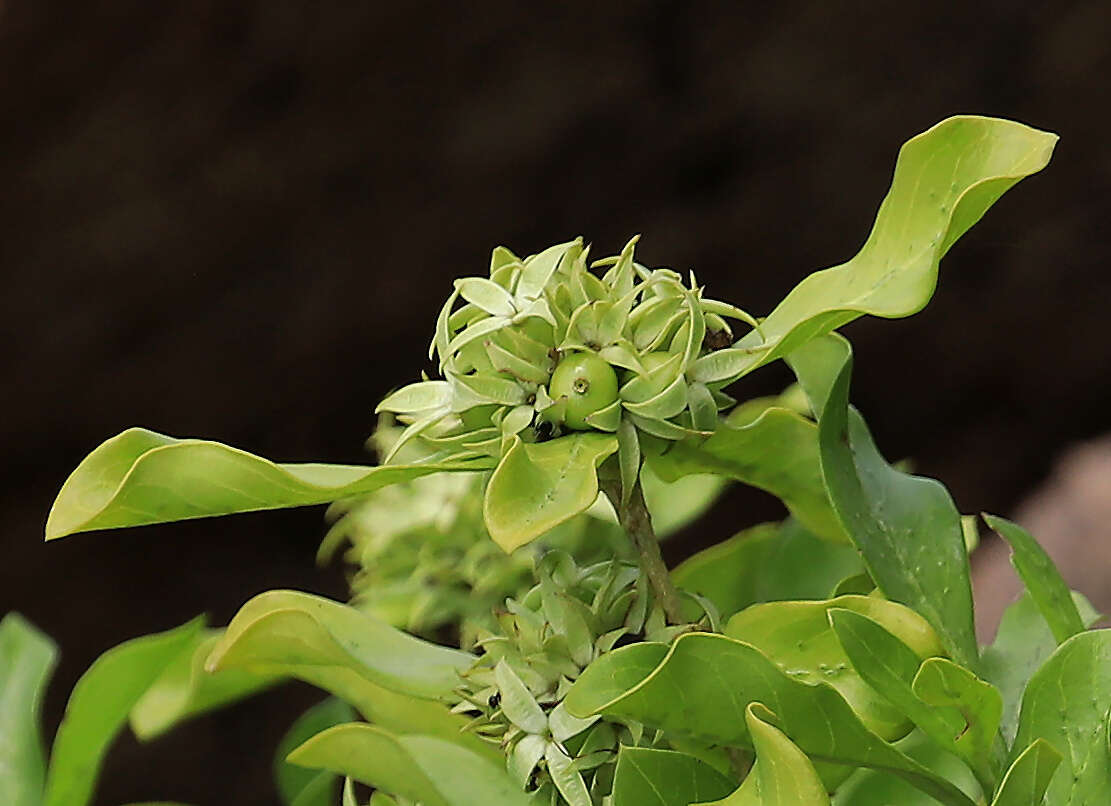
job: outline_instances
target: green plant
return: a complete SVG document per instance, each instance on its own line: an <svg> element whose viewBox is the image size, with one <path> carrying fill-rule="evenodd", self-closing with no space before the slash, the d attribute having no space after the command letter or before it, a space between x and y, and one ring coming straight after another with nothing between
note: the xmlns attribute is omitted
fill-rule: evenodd
<svg viewBox="0 0 1111 806"><path fill-rule="evenodd" d="M1057 137L1009 121L957 116L906 143L870 236L852 261L808 276L764 319L706 296L694 276L638 264L632 239L618 256L592 262L581 239L521 259L499 246L486 276L460 279L438 317L430 353L439 370L382 400L378 466L281 465L220 444L131 429L95 449L66 481L47 522L48 540L81 531L334 501L322 558L344 543L356 572L351 606L294 591L269 591L247 602L223 632L183 641L158 675L120 679L134 726L166 729L181 719L287 677L309 681L335 697L298 721L281 751L277 782L286 804L330 804L343 777L343 804L356 804L355 780L375 787L371 804L637 806L828 804L1091 804L1111 797L1111 641L1082 596L1069 591L1043 549L1015 523L983 516L1010 545L1028 594L1009 609L993 645L980 648L974 634L968 553L975 544L975 519L961 516L943 486L887 464L849 398L853 352L836 330L865 314L895 319L919 311L933 294L940 258L1011 185L1046 166ZM755 486L781 498L789 518L748 528L669 570L661 559L654 522L672 528L695 519L729 480ZM27 713L5 699L0 734L24 736L12 803L40 804L42 773ZM784 358L799 382L779 396L736 403L725 391L735 380ZM25 673L2 687L36 691L48 664L33 642L11 651Z"/></svg>

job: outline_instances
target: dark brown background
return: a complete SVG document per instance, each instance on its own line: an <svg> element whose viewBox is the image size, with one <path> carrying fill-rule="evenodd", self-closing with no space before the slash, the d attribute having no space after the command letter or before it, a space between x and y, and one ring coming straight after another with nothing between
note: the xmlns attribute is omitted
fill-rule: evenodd
<svg viewBox="0 0 1111 806"><path fill-rule="evenodd" d="M1067 444L1105 431L1111 392L1111 349L1107 329L1111 149L1107 146L1111 16L1106 2L897 6L829 2L470 4L216 0L81 2L14 0L0 18L0 261L6 280L0 301L5 389L0 611L15 607L59 640L65 653L46 708L51 730L80 671L101 651L128 637L169 627L203 610L224 621L246 597L272 586L304 587L342 597L342 574L311 565L322 512L309 510L78 536L45 547L41 529L53 495L75 463L103 439L132 424L225 441L279 460L360 461L377 399L418 371L438 306L456 275L484 272L489 249L502 242L524 254L581 233L606 255L641 231L643 262L695 269L713 294L764 314L806 272L850 258L866 235L902 141L947 115L969 111L1011 117L1062 134L1051 168L1014 189L944 261L939 294L923 315L897 322L866 320L847 328L858 355L854 394L890 457L913 456L920 471L945 479L963 510L1009 512ZM164 798L200 804L274 802L267 766L277 734L316 694L292 686L143 747L122 738L108 760L98 803ZM778 510L763 496L737 494L672 557ZM753 391L774 389L787 375L770 369L749 384Z"/></svg>

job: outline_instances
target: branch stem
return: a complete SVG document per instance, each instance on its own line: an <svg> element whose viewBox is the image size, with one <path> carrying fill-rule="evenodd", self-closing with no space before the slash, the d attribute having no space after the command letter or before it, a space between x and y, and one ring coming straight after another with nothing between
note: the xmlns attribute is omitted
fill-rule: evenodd
<svg viewBox="0 0 1111 806"><path fill-rule="evenodd" d="M641 571L671 624L682 624L685 620L682 615L680 600L663 559L638 479L624 502L619 479L602 480L602 488L617 512L620 524L631 540L637 553Z"/></svg>

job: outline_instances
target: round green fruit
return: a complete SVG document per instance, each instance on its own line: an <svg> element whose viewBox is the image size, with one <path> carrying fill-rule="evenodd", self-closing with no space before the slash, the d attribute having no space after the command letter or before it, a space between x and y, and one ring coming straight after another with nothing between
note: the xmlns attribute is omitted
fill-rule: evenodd
<svg viewBox="0 0 1111 806"><path fill-rule="evenodd" d="M574 430L585 430L591 427L585 418L617 401L618 383L616 373L610 364L593 353L579 352L566 355L556 367L552 375L549 387L549 393L553 400L566 399L564 425Z"/></svg>

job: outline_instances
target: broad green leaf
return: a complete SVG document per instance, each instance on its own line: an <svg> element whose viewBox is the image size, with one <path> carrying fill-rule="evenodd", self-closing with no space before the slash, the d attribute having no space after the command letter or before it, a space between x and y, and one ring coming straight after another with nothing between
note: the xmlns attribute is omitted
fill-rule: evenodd
<svg viewBox="0 0 1111 806"><path fill-rule="evenodd" d="M1043 547L1026 531L1016 524L1005 519L984 513L982 518L1012 547L1011 561L1050 628L1058 644L1084 630L1083 620L1060 573Z"/></svg>
<svg viewBox="0 0 1111 806"><path fill-rule="evenodd" d="M493 461L485 457L413 465L359 466L315 464L279 464L219 443L194 439L177 439L139 428L131 428L99 446L80 463L64 484L49 513L45 538L49 540L84 531L141 525L236 513L325 503L373 491L381 487L436 472L489 469Z"/></svg>
<svg viewBox="0 0 1111 806"><path fill-rule="evenodd" d="M688 632L670 646L648 643L634 644L599 657L575 682L564 701L568 711L579 718L599 713L635 720L649 726L714 744L752 746L743 712L750 702L760 702L775 712L778 725L811 759L888 769L950 806L971 806L971 801L947 781L938 778L868 729L836 690L825 683L813 684L794 680L752 645L720 635Z"/></svg>
<svg viewBox="0 0 1111 806"><path fill-rule="evenodd" d="M946 489L935 480L903 474L887 463L879 452L859 412L847 405L853 358L845 340L833 336L814 342L792 355L790 363L819 414L819 433L822 473L838 516L862 556L872 579L888 598L907 605L925 617L934 627L951 657L974 669L978 662L978 647L975 639L969 566L960 515Z"/></svg>
<svg viewBox="0 0 1111 806"><path fill-rule="evenodd" d="M1008 770L996 795L992 802L992 806L1039 806L1043 801L1044 795L1054 774L1062 759L1061 755L1049 742L1039 738L1022 752Z"/></svg>
<svg viewBox="0 0 1111 806"><path fill-rule="evenodd" d="M1008 607L1001 620L994 643L984 649L982 660L983 677L999 689L1003 697L1004 707L1000 731L1008 742L1013 740L1016 732L1022 695L1028 681L1034 673L1052 653L1057 644L1045 620L1034 603L1029 593L1025 593L1018 601ZM1090 626L1099 619L1099 615L1082 595L1074 592L1072 596L1086 626Z"/></svg>
<svg viewBox="0 0 1111 806"><path fill-rule="evenodd" d="M734 788L734 783L706 763L692 756L673 751L638 747L623 746L619 752L613 787L613 806L689 806L690 803L724 797Z"/></svg>
<svg viewBox="0 0 1111 806"><path fill-rule="evenodd" d="M103 653L79 679L70 696L63 720L54 741L47 778L44 806L84 806L92 797L98 771L109 746L126 720L130 710L166 667L190 648L203 625L202 619L196 619L172 630L130 640Z"/></svg>
<svg viewBox="0 0 1111 806"><path fill-rule="evenodd" d="M1065 641L1030 679L1023 697L1021 715L1014 745L1015 753L1040 738L1051 744L1063 757L1063 761L1051 780L1046 795L1046 802L1058 806L1106 803L1111 792L1111 756L1107 742L1107 718L1111 703L1111 630L1096 630L1079 634Z"/></svg>
<svg viewBox="0 0 1111 806"><path fill-rule="evenodd" d="M822 482L818 445L818 430L813 422L788 409L773 407L766 410L754 421L734 426L728 418L720 424L712 436L700 443L694 440L677 441L666 453L647 456L649 465L664 481L672 481L690 474L715 474L762 489L779 497L790 512L812 532L828 539L845 542L846 537L832 510Z"/></svg>
<svg viewBox="0 0 1111 806"><path fill-rule="evenodd" d="M40 719L42 698L57 659L57 650L53 641L15 612L6 614L0 622L0 802L12 806L41 806L46 769Z"/></svg>
<svg viewBox="0 0 1111 806"><path fill-rule="evenodd" d="M816 536L794 518L783 522L778 540L767 557L756 588L758 601L770 601L800 599L825 599L831 595L839 582L848 577L862 573L864 569L859 553L851 544L836 543Z"/></svg>
<svg viewBox="0 0 1111 806"><path fill-rule="evenodd" d="M298 718L282 738L275 753L274 774L278 792L285 806L332 806L335 801L337 775L328 771L311 770L290 763L286 760L289 753L317 734L335 725L351 722L356 716L351 706L336 698L328 698L309 709Z"/></svg>
<svg viewBox="0 0 1111 806"><path fill-rule="evenodd" d="M238 669L231 669L215 674L205 671L205 663L210 652L223 634L223 630L206 630L195 634L192 646L172 660L130 711L129 720L132 731L142 741L153 739L179 723L191 717L250 696L278 682L281 678L271 675L257 675Z"/></svg>
<svg viewBox="0 0 1111 806"><path fill-rule="evenodd" d="M542 443L527 444L515 438L491 477L484 496L484 518L491 536L506 552L510 552L589 508L598 496L597 466L617 450L617 438L611 435L598 433L572 434Z"/></svg>
<svg viewBox="0 0 1111 806"><path fill-rule="evenodd" d="M685 476L669 483L664 481L648 466L644 466L641 471L640 479L645 500L651 515L654 530L661 539L672 534L697 520L718 500L728 484L728 480L718 475L710 474L701 475L695 474Z"/></svg>
<svg viewBox="0 0 1111 806"><path fill-rule="evenodd" d="M409 635L349 606L307 593L277 590L260 594L243 605L209 655L206 667L211 671L229 668L239 668L266 673L280 672L300 677L301 667L332 667L351 670L383 688L410 696L432 699L446 698L459 684L458 673L470 667L475 657L468 653L439 646Z"/></svg>
<svg viewBox="0 0 1111 806"><path fill-rule="evenodd" d="M861 678L915 723L924 734L947 751L960 754L976 771L978 777L989 785L994 779L991 751L994 735L979 729L973 733L980 740L973 742L964 739L971 722L956 708L929 704L916 693L914 687L919 671L923 664L921 656L876 621L863 614L844 609L830 609L829 616L841 644Z"/></svg>
<svg viewBox="0 0 1111 806"><path fill-rule="evenodd" d="M755 747L757 762L753 771L757 776L760 799L763 806L829 806L830 801L824 785L807 756L785 735L769 722L774 716L758 703L752 703L746 710L746 722Z"/></svg>
<svg viewBox="0 0 1111 806"><path fill-rule="evenodd" d="M752 606L734 615L723 632L730 637L754 646L794 680L813 684L824 682L836 689L869 729L885 739L892 740L906 735L910 728L907 717L865 681L851 664L830 623L830 610L846 609L868 616L899 636L921 658L940 654L942 650L935 633L926 621L908 608L893 602L873 597L851 595L825 601L774 602Z"/></svg>
<svg viewBox="0 0 1111 806"><path fill-rule="evenodd" d="M880 207L870 235L857 255L845 264L811 274L795 287L763 321L732 348L712 352L694 364L694 379L713 383L733 380L773 360L784 357L807 342L866 314L890 318L907 316L920 310L932 296L937 281L938 263L954 242L985 214L994 202L1019 180L1042 169L1048 162L1058 137L1012 121L974 116L957 116L945 120L906 142L899 153L891 186Z"/></svg>
<svg viewBox="0 0 1111 806"><path fill-rule="evenodd" d="M937 800L912 786L906 781L882 770L858 769L842 784L838 787L832 799L834 806L937 806ZM982 791L977 781L964 762L954 755L944 750L920 732L916 731L896 744L899 749L939 777L949 781L957 786L973 800L982 804Z"/></svg>
<svg viewBox="0 0 1111 806"><path fill-rule="evenodd" d="M418 801L425 806L527 806L529 799L509 777L502 765L461 746L435 737L416 735L396 735L371 725L355 723L333 727L314 737L291 753L288 761L310 768L325 769L355 779L392 795Z"/></svg>
<svg viewBox="0 0 1111 806"><path fill-rule="evenodd" d="M459 681L456 675L474 661L472 655L421 641L353 608L312 595L290 591L273 591L259 595L243 606L209 656L208 669L219 672L238 668L254 674L290 676L308 682L351 704L369 720L396 733L425 733L464 745L481 754L500 757L497 748L464 731L465 717L451 713L447 705L432 699L446 698Z"/></svg>

